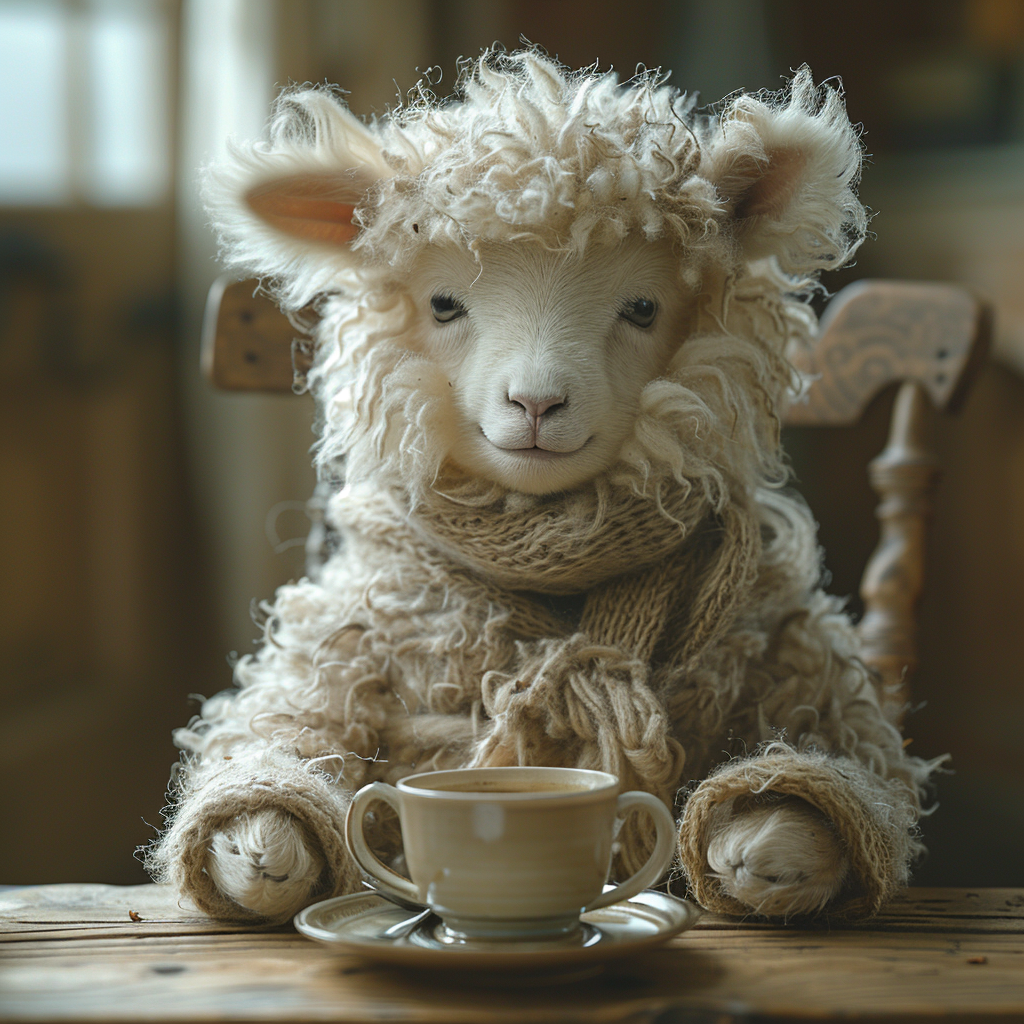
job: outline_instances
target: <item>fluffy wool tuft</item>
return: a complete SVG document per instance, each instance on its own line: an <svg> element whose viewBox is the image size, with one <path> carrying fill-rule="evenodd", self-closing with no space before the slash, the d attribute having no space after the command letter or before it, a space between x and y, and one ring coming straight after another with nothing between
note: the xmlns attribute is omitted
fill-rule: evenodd
<svg viewBox="0 0 1024 1024"><path fill-rule="evenodd" d="M208 169L205 193L228 263L274 281L276 293L288 308L298 308L340 284L354 264L350 254L292 242L268 226L257 231L240 197L257 182L295 173L329 173L356 198L355 220L362 229L353 247L363 266L406 268L423 246L448 242L471 247L484 240L536 241L550 248L582 250L589 242L617 241L636 231L649 239L670 237L695 256L729 264L773 255L785 273L803 276L845 264L865 237L866 215L855 194L862 162L858 134L848 121L838 89L814 85L808 68L801 68L782 92L734 96L715 117L696 112L694 99L665 84L659 72L649 72L622 85L615 74L572 73L531 50L513 53L489 52L465 71L453 99L439 102L421 89L418 100L367 126L354 117L334 91L301 87L284 91L276 104L266 141L232 145L232 160ZM800 166L785 195L745 192L751 175L781 152ZM735 236L758 235L755 249L742 252ZM799 203L786 205L786 199L803 190ZM737 204L745 204L738 224L733 217Z"/></svg>

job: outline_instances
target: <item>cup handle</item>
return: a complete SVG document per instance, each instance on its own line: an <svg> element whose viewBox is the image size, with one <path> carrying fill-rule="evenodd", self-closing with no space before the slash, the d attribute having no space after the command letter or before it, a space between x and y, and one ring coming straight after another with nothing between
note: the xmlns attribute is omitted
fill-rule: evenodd
<svg viewBox="0 0 1024 1024"><path fill-rule="evenodd" d="M366 843L363 831L363 823L368 803L377 800L383 801L400 813L401 807L399 791L394 787L378 781L363 787L353 797L346 816L345 825L345 837L350 852L361 869L380 883L383 889L405 899L418 903L423 902L418 889L411 880L395 872L380 861Z"/></svg>
<svg viewBox="0 0 1024 1024"><path fill-rule="evenodd" d="M620 817L632 808L641 808L647 811L653 819L656 830L656 846L647 861L637 872L613 889L603 893L584 908L584 913L630 898L659 880L672 861L674 854L676 829L671 815L662 801L651 794L640 791L631 791L618 796L616 814Z"/></svg>

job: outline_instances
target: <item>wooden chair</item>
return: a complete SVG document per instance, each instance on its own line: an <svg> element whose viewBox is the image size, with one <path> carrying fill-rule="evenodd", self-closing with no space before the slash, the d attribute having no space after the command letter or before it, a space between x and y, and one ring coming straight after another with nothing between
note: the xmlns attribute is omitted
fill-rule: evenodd
<svg viewBox="0 0 1024 1024"><path fill-rule="evenodd" d="M927 526L940 469L930 446L932 410L953 414L959 407L990 344L991 308L964 288L955 285L886 281L863 281L846 287L832 299L822 318L818 345L798 366L813 379L805 399L789 408L786 426L848 426L857 422L873 399L888 387L898 385L887 446L869 465L869 478L879 498L880 539L865 568L860 589L865 611L858 626L865 662L877 672L893 718L898 718L909 700L911 679L916 668L916 612L923 586ZM203 368L209 380L220 389L272 392L302 391L311 359L311 345L269 299L258 293L256 281L235 282L222 277L211 288L203 329ZM315 558L324 530L315 520L320 502L313 501L313 542L307 549Z"/></svg>

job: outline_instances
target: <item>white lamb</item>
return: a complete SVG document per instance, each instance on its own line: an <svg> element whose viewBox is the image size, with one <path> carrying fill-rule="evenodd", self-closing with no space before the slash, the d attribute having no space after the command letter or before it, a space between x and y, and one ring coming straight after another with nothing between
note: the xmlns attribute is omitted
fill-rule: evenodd
<svg viewBox="0 0 1024 1024"><path fill-rule="evenodd" d="M309 381L320 411L319 472L340 482L328 515L344 541L318 578L283 587L267 611L265 644L236 667L237 689L212 698L176 740L186 752L166 833L150 854L150 868L214 916L283 919L311 901L355 889L359 877L340 836L350 794L363 783L437 767L520 763L598 767L659 796L680 814L680 862L691 891L704 906L737 914L873 913L903 880L919 844L914 830L931 765L905 754L899 732L887 722L840 603L822 593L814 524L799 499L781 489L788 477L779 444L780 414L798 384L785 353L812 340L816 322L805 301L819 271L845 264L864 237L867 217L855 194L862 152L836 89L814 86L806 68L779 95L736 95L710 115L650 74L620 86L613 74L570 73L536 53L486 54L466 76L459 99L438 103L429 96L366 126L326 89L289 90L279 99L266 141L240 147L209 175L208 201L230 265L262 279L288 311L320 302L316 360ZM627 872L644 860L653 836L638 816L620 831L615 870ZM399 855L394 822L381 815L375 830L382 859Z"/></svg>

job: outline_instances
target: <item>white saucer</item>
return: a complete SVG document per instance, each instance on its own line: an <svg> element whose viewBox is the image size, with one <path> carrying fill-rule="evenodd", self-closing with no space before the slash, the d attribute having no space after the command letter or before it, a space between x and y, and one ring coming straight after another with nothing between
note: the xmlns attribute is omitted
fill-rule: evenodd
<svg viewBox="0 0 1024 1024"><path fill-rule="evenodd" d="M420 925L404 938L386 939L381 936L386 929L413 915L378 895L368 892L333 898L307 907L293 919L298 932L348 955L356 955L382 963L422 969L453 969L495 974L513 973L595 973L607 962L656 945L693 926L702 913L695 904L649 889L629 899L581 916L582 929L573 936L549 941L515 942L452 940L435 917Z"/></svg>

